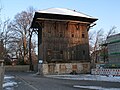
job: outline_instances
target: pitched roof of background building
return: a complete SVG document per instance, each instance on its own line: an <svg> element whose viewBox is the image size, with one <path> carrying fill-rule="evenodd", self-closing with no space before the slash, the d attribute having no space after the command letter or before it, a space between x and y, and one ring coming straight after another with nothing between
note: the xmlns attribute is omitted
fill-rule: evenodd
<svg viewBox="0 0 120 90"><path fill-rule="evenodd" d="M114 34L107 37L108 38L119 36L120 36L120 33L116 33L118 34Z"/></svg>

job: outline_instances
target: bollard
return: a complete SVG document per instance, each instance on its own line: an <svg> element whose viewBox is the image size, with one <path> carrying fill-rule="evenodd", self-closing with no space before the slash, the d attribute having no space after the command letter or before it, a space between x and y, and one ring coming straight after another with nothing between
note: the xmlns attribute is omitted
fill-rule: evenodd
<svg viewBox="0 0 120 90"><path fill-rule="evenodd" d="M3 90L3 86L4 74L4 67L1 67L0 65L0 90Z"/></svg>
<svg viewBox="0 0 120 90"><path fill-rule="evenodd" d="M3 90L3 86L4 74L4 68L3 64L4 60L0 60L1 63L0 68L0 90Z"/></svg>

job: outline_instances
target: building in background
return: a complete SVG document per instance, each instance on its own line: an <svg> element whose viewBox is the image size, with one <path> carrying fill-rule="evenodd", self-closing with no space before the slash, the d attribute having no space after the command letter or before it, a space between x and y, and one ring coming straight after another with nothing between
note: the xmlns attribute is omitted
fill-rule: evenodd
<svg viewBox="0 0 120 90"><path fill-rule="evenodd" d="M101 63L97 63L98 66L105 68L112 68L110 69L115 68L120 68L120 34L114 34L116 35L112 35L108 37L107 38L106 42L103 44L102 45L103 49L104 49L102 53L100 54L102 58L101 59L102 61L106 61L105 62L100 64Z"/></svg>
<svg viewBox="0 0 120 90"><path fill-rule="evenodd" d="M40 61L43 60L43 74L52 74L59 73L57 74L66 73L76 72L79 73L86 73L90 72L90 62L89 49L89 45L88 32L91 24L97 20L97 19L85 14L78 12L74 10L67 9L61 8L52 8L44 10L43 10L36 12L35 13L32 23L31 28L37 30L38 30L38 58Z"/></svg>
<svg viewBox="0 0 120 90"><path fill-rule="evenodd" d="M103 47L99 50L94 51L91 55L91 59L96 61L94 62L97 64L103 64L108 63L108 51L106 46L101 46Z"/></svg>
<svg viewBox="0 0 120 90"><path fill-rule="evenodd" d="M116 35L109 36L107 39L108 55L109 63L120 63L120 34L116 34Z"/></svg>

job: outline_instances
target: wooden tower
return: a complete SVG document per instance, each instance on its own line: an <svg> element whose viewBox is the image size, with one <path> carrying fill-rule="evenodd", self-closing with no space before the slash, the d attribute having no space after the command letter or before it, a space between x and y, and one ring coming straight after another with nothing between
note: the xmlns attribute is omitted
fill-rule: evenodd
<svg viewBox="0 0 120 90"><path fill-rule="evenodd" d="M73 71L73 70L79 73L82 71L78 69L80 65L83 69L84 68L83 63L89 67L88 63L90 63L89 52L89 47L88 32L91 24L97 20L97 19L82 13L78 12L74 11L76 10L72 10L61 8L51 8L49 9L43 10L36 12L35 13L31 27L31 28L39 30L38 31L38 44L39 50L38 55L39 53L38 59L41 60L39 59L43 60L43 67L46 68L45 71L46 74L52 73L69 73ZM69 70L67 69L71 67L71 69ZM72 66L69 66L70 65ZM61 71L62 69L62 72Z"/></svg>

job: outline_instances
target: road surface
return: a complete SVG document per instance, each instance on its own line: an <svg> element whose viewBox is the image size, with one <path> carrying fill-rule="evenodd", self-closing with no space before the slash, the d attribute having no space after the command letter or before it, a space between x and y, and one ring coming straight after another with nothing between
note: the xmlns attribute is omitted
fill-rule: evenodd
<svg viewBox="0 0 120 90"><path fill-rule="evenodd" d="M11 90L113 90L117 89L115 90L120 90L120 83L114 82L110 82L96 81L80 80L68 80L58 79L46 77L41 76L37 75L36 75L32 72L7 72L4 74L9 75L15 76L15 78L14 78L17 83L18 83L17 86L13 86L15 87ZM5 88L4 90L6 90Z"/></svg>

